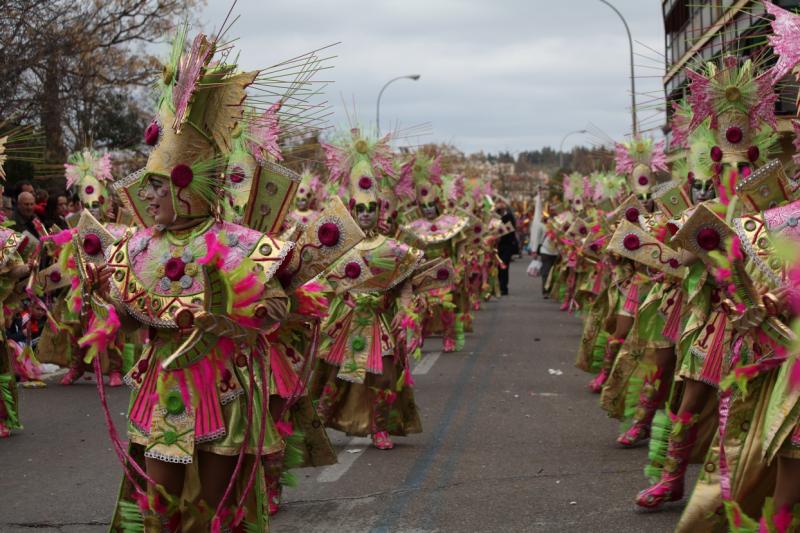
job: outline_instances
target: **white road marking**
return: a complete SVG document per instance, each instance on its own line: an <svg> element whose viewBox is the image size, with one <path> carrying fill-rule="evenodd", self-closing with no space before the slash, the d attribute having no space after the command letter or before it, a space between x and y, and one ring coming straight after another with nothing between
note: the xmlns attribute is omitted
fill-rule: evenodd
<svg viewBox="0 0 800 533"><path fill-rule="evenodd" d="M423 375L428 373L440 356L442 352L431 352L424 356L415 366L412 371L412 375Z"/></svg>
<svg viewBox="0 0 800 533"><path fill-rule="evenodd" d="M337 456L337 463L326 467L321 471L316 480L321 483L328 483L338 481L349 469L359 457L363 455L363 451L371 444L371 439L363 437L355 437L349 440ZM358 453L354 452L358 449Z"/></svg>

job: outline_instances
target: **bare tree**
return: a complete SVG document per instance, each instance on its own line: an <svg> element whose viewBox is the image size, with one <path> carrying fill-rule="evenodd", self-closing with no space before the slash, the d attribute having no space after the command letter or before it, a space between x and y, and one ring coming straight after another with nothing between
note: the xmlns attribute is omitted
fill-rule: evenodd
<svg viewBox="0 0 800 533"><path fill-rule="evenodd" d="M95 141L117 148L135 145L139 139L131 137L133 131L141 129L130 121L142 122L147 105L142 90L158 71L159 65L149 46L165 39L176 22L182 19L205 0L16 0L2 0L4 20L0 27L0 65L4 74L0 82L0 117L37 125L44 133L48 160L63 161L67 153Z"/></svg>

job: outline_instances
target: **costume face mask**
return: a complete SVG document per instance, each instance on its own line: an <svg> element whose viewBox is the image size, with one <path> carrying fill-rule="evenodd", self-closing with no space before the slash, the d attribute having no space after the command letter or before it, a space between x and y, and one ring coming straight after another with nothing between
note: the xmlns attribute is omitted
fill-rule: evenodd
<svg viewBox="0 0 800 533"><path fill-rule="evenodd" d="M630 183L632 191L636 194L639 199L644 200L649 198L652 186L653 186L655 181L652 175L652 171L647 165L641 164L637 164L634 169L632 174Z"/></svg>
<svg viewBox="0 0 800 533"><path fill-rule="evenodd" d="M431 220L435 219L438 215L438 210L436 206L435 202L425 203L420 205L421 212L426 219Z"/></svg>

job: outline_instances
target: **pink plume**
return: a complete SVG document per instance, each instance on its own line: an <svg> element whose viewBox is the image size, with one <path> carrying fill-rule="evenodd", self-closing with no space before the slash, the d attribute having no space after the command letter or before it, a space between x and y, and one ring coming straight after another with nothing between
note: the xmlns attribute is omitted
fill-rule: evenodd
<svg viewBox="0 0 800 533"><path fill-rule="evenodd" d="M773 48L778 60L771 70L772 83L778 82L800 62L800 17L770 2L765 0L764 5L768 13L774 16L775 20L771 21L772 29L772 34L768 36L769 43Z"/></svg>
<svg viewBox="0 0 800 533"><path fill-rule="evenodd" d="M778 95L773 86L769 73L765 73L756 79L757 89L757 102L751 111L750 116L750 126L757 129L762 121L777 130L777 123L775 115L775 104L778 99Z"/></svg>
<svg viewBox="0 0 800 533"><path fill-rule="evenodd" d="M66 188L69 189L75 184L83 177L78 166L68 163L64 163L65 170L66 184Z"/></svg>
<svg viewBox="0 0 800 533"><path fill-rule="evenodd" d="M441 163L441 155L437 155L434 159L430 165L428 169L429 175L429 180L436 185L442 186L441 176L442 172Z"/></svg>
<svg viewBox="0 0 800 533"><path fill-rule="evenodd" d="M319 143L325 153L326 162L325 163L329 171L330 180L344 187L345 182L344 181L348 174L348 170L346 167L344 153L336 146L324 143Z"/></svg>
<svg viewBox="0 0 800 533"><path fill-rule="evenodd" d="M397 195L408 200L413 200L416 194L414 188L413 169L416 159L413 157L401 167L400 178L395 188L395 191Z"/></svg>
<svg viewBox="0 0 800 533"><path fill-rule="evenodd" d="M251 122L248 129L247 142L250 152L255 155L258 159L265 159L265 155L272 156L275 160L282 161L283 159L282 152L278 143L279 139L280 130L278 113L282 106L282 102L276 102L259 117Z"/></svg>
<svg viewBox="0 0 800 533"><path fill-rule="evenodd" d="M324 287L318 282L313 281L307 283L300 287L295 291L295 295L298 305L296 310L298 314L305 316L317 318L324 318L327 314L327 310L329 303L328 299L324 295Z"/></svg>
<svg viewBox="0 0 800 533"><path fill-rule="evenodd" d="M672 138L671 145L677 147L688 147L688 139L689 117L682 113L680 105L676 102L672 102L673 115L672 122Z"/></svg>
<svg viewBox="0 0 800 533"><path fill-rule="evenodd" d="M464 181L465 179L463 175L458 175L454 180L452 188L450 192L450 200L456 201L460 198L464 196L465 192L465 186Z"/></svg>
<svg viewBox="0 0 800 533"><path fill-rule="evenodd" d="M665 143L663 140L656 143L653 147L651 155L650 167L653 171L660 170L665 172L669 171L667 164L666 155L664 150L665 148Z"/></svg>
<svg viewBox="0 0 800 533"><path fill-rule="evenodd" d="M62 246L68 243L72 240L73 235L77 232L77 229L65 229L57 233L44 236L41 240L45 241L49 240L58 246Z"/></svg>
<svg viewBox="0 0 800 533"><path fill-rule="evenodd" d="M113 181L111 157L109 153L104 153L99 159L95 161L94 172L94 177L101 181Z"/></svg>
<svg viewBox="0 0 800 533"><path fill-rule="evenodd" d="M628 147L621 143L615 143L615 152L616 172L619 174L627 174L633 171L634 167L634 161L630 154Z"/></svg>
<svg viewBox="0 0 800 533"><path fill-rule="evenodd" d="M175 116L173 127L177 129L183 121L188 110L189 104L197 88L200 78L214 51L214 43L208 41L205 35L199 34L194 39L189 53L182 56L179 63L179 77L172 89L175 108Z"/></svg>
<svg viewBox="0 0 800 533"><path fill-rule="evenodd" d="M196 261L200 264L213 266L217 268L222 268L230 251L230 249L219 241L213 232L207 232L204 236L207 247L207 251L206 255Z"/></svg>
<svg viewBox="0 0 800 533"><path fill-rule="evenodd" d="M690 81L689 86L689 94L687 99L692 109L693 115L689 125L689 131L694 131L707 117L712 116L712 127L716 127L716 118L713 113L713 107L710 92L710 79L699 73L691 69L686 69L687 76Z"/></svg>

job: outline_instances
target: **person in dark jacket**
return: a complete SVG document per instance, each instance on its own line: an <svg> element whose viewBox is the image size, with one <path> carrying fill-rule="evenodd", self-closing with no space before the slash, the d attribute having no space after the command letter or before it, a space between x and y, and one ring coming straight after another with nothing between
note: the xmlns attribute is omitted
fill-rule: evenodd
<svg viewBox="0 0 800 533"><path fill-rule="evenodd" d="M498 255L505 265L505 268L501 268L498 274L501 295L508 295L509 269L510 263L513 255L519 253L519 244L516 232L512 232L503 236L498 240L497 247ZM516 222L513 214L504 201L499 201L496 205L496 211L501 217L503 223L511 223L516 229Z"/></svg>

